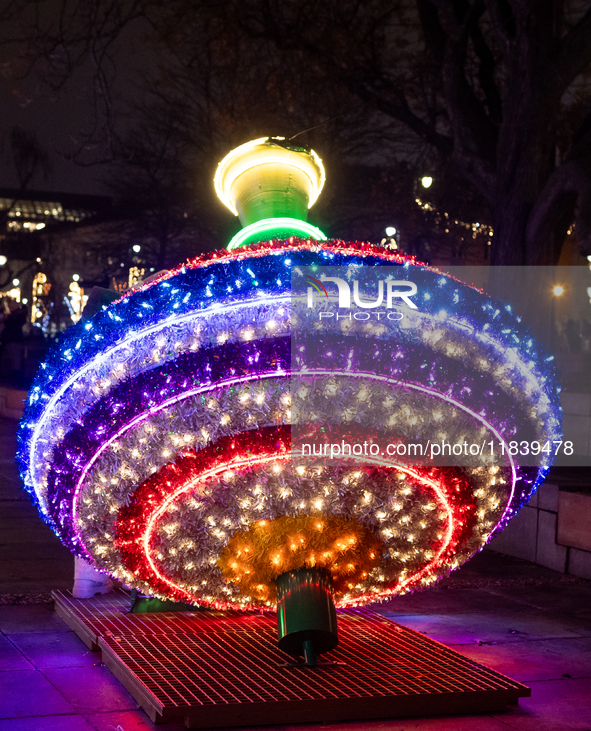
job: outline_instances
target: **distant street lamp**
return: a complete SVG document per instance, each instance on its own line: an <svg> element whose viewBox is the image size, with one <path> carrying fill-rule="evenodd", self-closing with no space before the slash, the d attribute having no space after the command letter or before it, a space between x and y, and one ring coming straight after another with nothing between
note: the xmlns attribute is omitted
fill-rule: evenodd
<svg viewBox="0 0 591 731"><path fill-rule="evenodd" d="M137 244L135 246L134 244L132 248L135 253L139 253L141 250L141 246Z"/></svg>
<svg viewBox="0 0 591 731"><path fill-rule="evenodd" d="M432 184L434 179L430 176L425 176L421 178L421 183L424 188L429 188Z"/></svg>
<svg viewBox="0 0 591 731"><path fill-rule="evenodd" d="M72 281L78 282L80 278L81 277L77 274L73 274L72 279L74 280Z"/></svg>
<svg viewBox="0 0 591 731"><path fill-rule="evenodd" d="M394 250L398 249L398 244L395 237L397 231L396 227L392 226L387 226L385 229L386 238L381 239L381 245L389 249Z"/></svg>
<svg viewBox="0 0 591 731"><path fill-rule="evenodd" d="M555 285L552 290L553 296L551 300L551 325L550 342L550 346L551 350L553 350L555 342L556 320L555 322L555 298L561 296L564 292L564 288L560 285Z"/></svg>
<svg viewBox="0 0 591 731"><path fill-rule="evenodd" d="M12 280L13 287L14 286L16 287L20 284L20 280L17 278L16 278Z"/></svg>
<svg viewBox="0 0 591 731"><path fill-rule="evenodd" d="M0 266L4 266L7 262L7 257L3 255L0 255Z"/></svg>

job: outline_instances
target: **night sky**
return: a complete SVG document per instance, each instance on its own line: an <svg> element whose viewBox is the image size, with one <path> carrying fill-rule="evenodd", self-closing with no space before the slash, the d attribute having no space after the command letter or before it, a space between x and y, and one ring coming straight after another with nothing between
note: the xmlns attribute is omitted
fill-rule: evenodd
<svg viewBox="0 0 591 731"><path fill-rule="evenodd" d="M18 181L10 149L10 130L16 126L35 133L39 141L49 154L52 169L47 178L37 174L29 189L92 194L109 194L109 189L100 182L108 167L104 164L80 165L68 159L81 147L84 133L91 129L94 115L92 97L94 71L88 62L78 69L59 92L52 91L34 71L24 79L19 78L22 67L18 60L18 46L0 48L0 187L18 187ZM110 81L117 117L116 132L122 131L121 117L124 113L125 103L134 97L136 72L149 68L151 57L146 51L142 26L138 23L125 31L114 45L116 63ZM93 147L87 151L88 158L105 158L109 150Z"/></svg>
<svg viewBox="0 0 591 731"><path fill-rule="evenodd" d="M30 187L34 189L93 194L105 193L105 188L100 184L101 166L82 167L68 160L67 155L72 153L89 112L88 104L82 99L71 93L53 96L37 82L16 85L0 77L0 129L1 151L0 187L18 187L18 177L12 160L10 148L10 129L15 126L35 131L40 142L47 150L50 156L52 170L47 179L38 174Z"/></svg>

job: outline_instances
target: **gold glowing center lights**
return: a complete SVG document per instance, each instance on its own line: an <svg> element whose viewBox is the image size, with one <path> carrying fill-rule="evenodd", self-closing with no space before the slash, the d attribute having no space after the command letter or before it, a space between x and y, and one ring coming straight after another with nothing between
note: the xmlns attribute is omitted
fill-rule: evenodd
<svg viewBox="0 0 591 731"><path fill-rule="evenodd" d="M290 172L294 177L298 177L301 185L305 186L308 197L308 209L312 206L319 196L325 181L325 173L323 165L317 154L312 149L308 152L281 146L273 140L284 140L283 136L274 138L262 138L248 142L232 150L219 164L214 180L216 192L221 201L237 216L236 195L233 187L239 177L253 168L266 165L270 174L279 168L290 168ZM261 169L262 176L267 171Z"/></svg>
<svg viewBox="0 0 591 731"><path fill-rule="evenodd" d="M250 524L246 529L234 533L221 552L218 564L226 581L235 585L247 596L253 596L262 601L273 601L275 597L275 581L282 573L303 568L325 568L331 572L336 597L340 596L366 581L381 559L382 541L370 530L355 519L339 515L325 515L318 513L313 515L288 516L283 515L271 520L260 520Z"/></svg>

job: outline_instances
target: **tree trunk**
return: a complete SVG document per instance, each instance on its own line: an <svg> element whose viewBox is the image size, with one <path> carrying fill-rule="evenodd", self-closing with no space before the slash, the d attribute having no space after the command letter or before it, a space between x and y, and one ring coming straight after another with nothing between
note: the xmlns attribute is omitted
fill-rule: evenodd
<svg viewBox="0 0 591 731"><path fill-rule="evenodd" d="M493 227L494 231L491 255L491 265L519 266L526 264L526 248L525 243L526 231L529 218L530 207L509 193L509 195L504 194L499 196L494 206L493 215Z"/></svg>

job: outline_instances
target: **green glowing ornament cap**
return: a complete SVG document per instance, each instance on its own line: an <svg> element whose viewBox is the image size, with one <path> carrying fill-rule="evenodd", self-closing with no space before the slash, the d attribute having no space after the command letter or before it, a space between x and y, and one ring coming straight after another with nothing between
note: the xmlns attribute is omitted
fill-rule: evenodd
<svg viewBox="0 0 591 731"><path fill-rule="evenodd" d="M269 137L251 141L233 150L220 162L214 181L217 195L232 212L237 215L245 228L232 239L228 248L232 249L251 243L272 238L287 238L294 235L321 240L327 239L320 230L306 223L307 211L316 200L324 184L325 176L323 165L317 154L307 147L294 145L280 137Z"/></svg>

